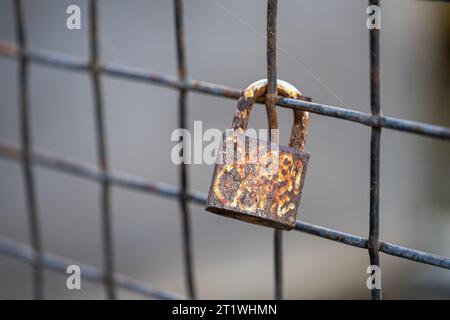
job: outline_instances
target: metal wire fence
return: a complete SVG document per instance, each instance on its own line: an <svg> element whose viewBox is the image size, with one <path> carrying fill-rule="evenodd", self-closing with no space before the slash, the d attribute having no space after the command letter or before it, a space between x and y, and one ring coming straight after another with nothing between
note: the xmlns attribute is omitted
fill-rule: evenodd
<svg viewBox="0 0 450 320"><path fill-rule="evenodd" d="M148 181L144 178L112 170L109 166L104 119L104 109L101 80L101 75L139 81L171 88L178 90L178 126L185 129L187 112L186 97L190 91L237 100L241 94L240 90L202 81L189 79L187 75L184 34L182 0L174 0L174 8L178 73L177 77L119 65L102 63L99 57L98 5L97 0L89 0L90 57L88 61L69 55L28 48L21 0L14 0L15 27L17 40L16 44L0 41L0 55L16 59L18 66L19 103L21 140L19 146L0 142L0 156L21 162L23 171L31 246L0 236L0 253L28 263L33 267L33 298L44 299L43 274L45 269L65 273L66 267L75 261L46 252L42 246L41 233L33 170L34 165L40 166L97 181L100 185L101 220L103 253L103 267L99 268L79 263L83 278L105 284L106 298L117 299L117 288L126 289L150 298L163 299L182 298L177 294L153 288L118 273L115 268L110 191L115 186L170 198L179 202L182 222L182 240L184 256L184 271L188 298L193 299L197 298L193 262L189 204L204 205L206 201L206 194L190 190L187 165L179 165L179 185L169 185L164 183ZM320 115L355 122L371 128L370 172L369 236L365 238L301 221L296 222L295 230L367 250L371 265L380 265L379 252L413 261L450 270L450 258L435 255L379 240L380 139L382 128L391 129L450 141L450 128L385 116L381 114L380 97L380 29L369 30L370 62L370 114L323 104L276 96L276 30L277 0L267 0L267 66L268 90L265 109L270 114L276 106L305 111ZM30 62L71 71L89 72L92 80L94 100L97 147L97 165L86 163L47 151L33 148L30 130L30 117L28 89L28 68ZM283 288L282 255L282 231L274 230L274 265L275 299L282 299ZM381 288L371 290L372 299L382 299ZM379 0L369 0L369 5L379 5Z"/></svg>

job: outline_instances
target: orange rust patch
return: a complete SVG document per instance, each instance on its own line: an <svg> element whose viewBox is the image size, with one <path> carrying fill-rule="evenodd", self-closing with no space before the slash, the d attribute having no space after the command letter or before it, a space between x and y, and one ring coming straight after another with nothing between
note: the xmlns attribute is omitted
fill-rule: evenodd
<svg viewBox="0 0 450 320"><path fill-rule="evenodd" d="M301 159L294 159L292 154L270 151L266 152L253 163L250 162L251 157L256 155L258 150L255 148L244 155L245 161L240 161L233 163L224 164L218 171L212 186L215 195L222 205L229 207L234 210L242 212L253 212L257 209L267 211L281 218L290 211L296 209L296 205L293 201L293 196L299 194L303 167ZM274 165L275 157L279 157L278 162L278 168L271 169L270 165Z"/></svg>

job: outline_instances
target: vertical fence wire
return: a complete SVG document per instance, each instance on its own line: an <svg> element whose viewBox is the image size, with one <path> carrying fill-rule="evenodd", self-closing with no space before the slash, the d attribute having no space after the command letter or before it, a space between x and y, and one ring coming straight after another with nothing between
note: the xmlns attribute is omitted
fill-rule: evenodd
<svg viewBox="0 0 450 320"><path fill-rule="evenodd" d="M103 174L107 174L109 170L109 163L107 153L107 143L104 112L100 76L99 42L98 37L99 33L98 18L98 4L97 0L91 0L89 9L90 27L90 67L92 79L94 101L98 165ZM117 299L114 278L114 252L112 228L111 197L110 182L106 179L101 180L100 194L101 218L103 257L104 279L107 299Z"/></svg>
<svg viewBox="0 0 450 320"><path fill-rule="evenodd" d="M191 231L191 223L188 200L188 172L186 164L182 161L180 165L180 193L179 200L181 211L181 222L183 246L185 277L189 299L196 299L196 295L194 278L193 255ZM177 58L178 76L180 81L186 81L186 47L184 39L183 12L183 5L182 0L175 0L175 26L177 53ZM178 101L178 127L181 129L186 129L186 117L187 95L187 90L183 88L179 90ZM184 145L183 150L184 153Z"/></svg>
<svg viewBox="0 0 450 320"><path fill-rule="evenodd" d="M267 0L267 71L268 85L266 97L266 111L268 119L268 124L270 129L278 128L278 124L276 110L277 84L276 37L277 0ZM274 232L274 279L275 299L280 300L283 298L283 285L282 242L282 231L276 229ZM278 143L278 133L275 138L273 135L276 131L269 130L269 134L270 140Z"/></svg>
<svg viewBox="0 0 450 320"><path fill-rule="evenodd" d="M182 161L179 168L180 179L179 183L180 191L179 201L181 210L181 220L184 262L185 274L185 278L189 299L196 299L196 295L193 265L193 248L192 243L190 213L188 203L188 172L187 165ZM185 45L185 38L183 22L183 7L182 0L175 0L175 19L176 39L177 59L178 75L180 81L185 81L187 75ZM178 103L178 126L181 130L187 128L186 122L187 114L186 108L187 104L187 90L183 88L179 90ZM184 152L185 143L184 139L182 152Z"/></svg>
<svg viewBox="0 0 450 320"><path fill-rule="evenodd" d="M369 232L368 245L369 257L371 266L380 266L379 249L379 235L380 219L379 214L380 180L380 149L381 127L376 124L371 128L370 163L370 203L369 226ZM372 115L376 117L381 115L380 98L380 53L379 49L380 45L380 29L374 28L369 30L370 62L370 102ZM381 289L373 288L371 292L372 299L379 301L382 297ZM374 5L379 6L379 0L369 0L369 5Z"/></svg>
<svg viewBox="0 0 450 320"><path fill-rule="evenodd" d="M44 297L43 276L42 251L42 247L40 230L38 218L38 213L34 175L33 175L31 154L32 148L30 119L28 78L28 59L25 53L27 46L24 23L22 0L15 0L14 4L16 28L16 34L19 52L18 59L19 110L21 139L21 146L23 154L23 159L22 163L24 180L24 184L28 217L29 229L33 254L32 264L33 270L33 299L41 299Z"/></svg>

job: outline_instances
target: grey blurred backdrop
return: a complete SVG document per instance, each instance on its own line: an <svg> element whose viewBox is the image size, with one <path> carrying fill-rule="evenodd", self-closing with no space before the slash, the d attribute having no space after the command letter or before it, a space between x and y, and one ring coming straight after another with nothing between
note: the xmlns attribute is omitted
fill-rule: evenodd
<svg viewBox="0 0 450 320"><path fill-rule="evenodd" d="M280 0L278 12L278 77L292 83L315 101L369 112L368 34L364 0ZM382 2L382 108L386 115L450 126L449 71L449 7L444 4L404 0ZM450 147L449 143L385 129L382 134L381 192L381 239L442 255L450 256ZM312 114L307 148L311 157L299 219L364 236L368 235L370 129L357 124ZM266 19L266 0L187 0L184 4L189 77L241 88L266 75L265 33ZM170 162L170 135L177 125L177 91L157 86L103 77L109 152L113 169L124 171L156 181L178 184L177 167ZM209 214L200 207L192 205L195 275L200 298L273 298L273 234L271 230ZM114 233L117 271L160 288L185 294L180 233L180 214L177 202L154 196L113 188ZM30 64L30 101L34 146L93 163L96 159L92 90L89 75L64 71ZM98 184L35 166L39 212L45 250L96 266L102 265ZM105 61L176 75L173 1L100 1L101 57ZM369 263L366 251L292 231L284 235L285 298L369 298L365 271ZM31 46L88 58L87 2L78 0L24 1L27 35ZM450 298L450 272L382 254L384 298ZM0 158L0 234L25 242L29 242L21 168L18 163ZM19 143L17 69L14 61L0 56L0 140ZM194 120L202 120L204 129L230 127L235 104L232 100L190 93L188 100L188 122L192 129ZM31 270L28 265L0 255L0 299L31 298ZM83 281L81 291L67 291L64 276L45 272L46 298L104 298L103 286ZM15 41L12 1L0 0L0 39ZM211 177L212 165L190 165L191 189L207 192ZM65 29L66 7L71 4L79 4L82 11L82 30L76 31ZM290 110L279 110L281 138L287 141L292 119ZM257 106L252 114L251 127L266 127L265 109ZM121 290L120 298L139 298Z"/></svg>

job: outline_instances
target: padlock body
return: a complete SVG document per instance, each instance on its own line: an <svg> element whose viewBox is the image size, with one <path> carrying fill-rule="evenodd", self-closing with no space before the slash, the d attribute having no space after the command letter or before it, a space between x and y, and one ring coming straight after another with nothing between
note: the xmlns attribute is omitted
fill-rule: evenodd
<svg viewBox="0 0 450 320"><path fill-rule="evenodd" d="M297 211L299 206L309 158L309 153L285 146L281 146L251 137L246 137L244 144L238 142L240 137L234 139L230 148L230 135L224 139L229 144L222 144L215 167L208 197L206 210L217 214L252 223L287 230L291 229L295 226ZM230 157L230 149L234 150L233 157Z"/></svg>

